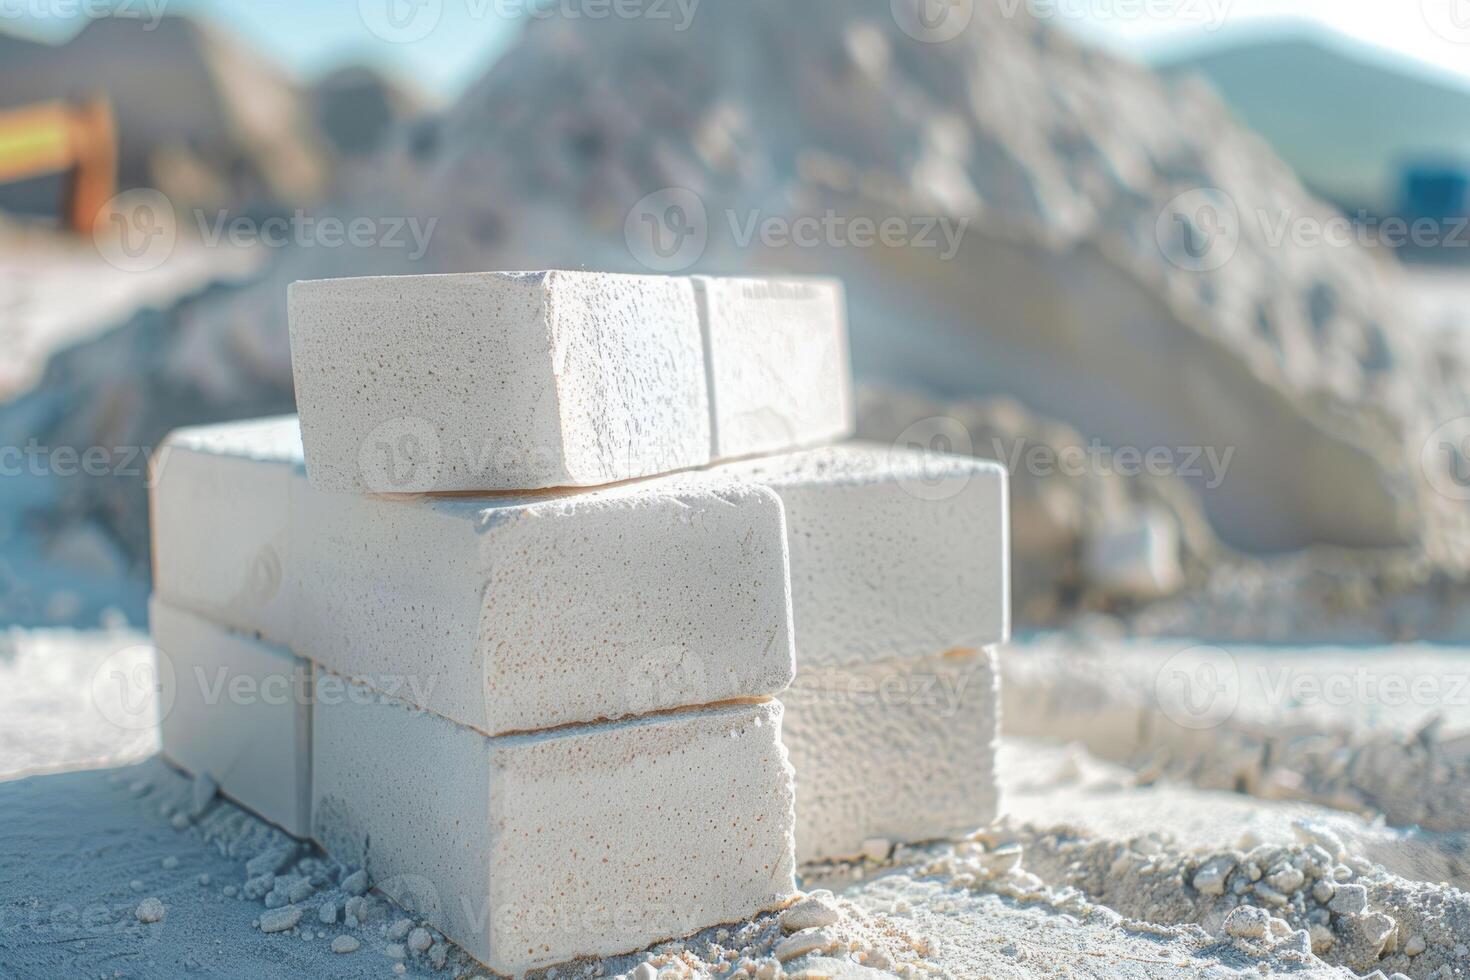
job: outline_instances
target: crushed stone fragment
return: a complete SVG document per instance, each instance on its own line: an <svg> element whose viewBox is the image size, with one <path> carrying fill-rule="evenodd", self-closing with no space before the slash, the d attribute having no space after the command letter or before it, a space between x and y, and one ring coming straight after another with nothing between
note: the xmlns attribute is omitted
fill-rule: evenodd
<svg viewBox="0 0 1470 980"><path fill-rule="evenodd" d="M841 914L830 891L820 890L805 897L783 911L778 919L783 931L789 934L809 929L834 925L840 920Z"/></svg>
<svg viewBox="0 0 1470 980"><path fill-rule="evenodd" d="M144 898L135 909L135 917L139 922L147 924L161 922L166 918L167 910L161 900L156 897Z"/></svg>
<svg viewBox="0 0 1470 980"><path fill-rule="evenodd" d="M303 909L295 905L267 911L260 916L260 928L263 933L274 933L283 932L296 927L303 915Z"/></svg>

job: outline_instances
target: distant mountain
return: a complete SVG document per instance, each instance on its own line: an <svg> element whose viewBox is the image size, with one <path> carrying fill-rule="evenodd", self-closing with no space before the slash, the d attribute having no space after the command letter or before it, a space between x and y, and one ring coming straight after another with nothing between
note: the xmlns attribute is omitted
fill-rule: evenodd
<svg viewBox="0 0 1470 980"><path fill-rule="evenodd" d="M177 206L236 207L252 204L315 203L329 186L330 146L320 136L306 91L283 72L232 38L196 21L171 15L154 23L135 18L106 18L92 21L71 40L58 46L0 34L0 109L50 99L106 94L113 104L119 138L119 176L122 187L150 186L165 192Z"/></svg>
<svg viewBox="0 0 1470 980"><path fill-rule="evenodd" d="M1314 191L1353 213L1362 208L1379 215L1398 213L1402 167L1420 162L1455 161L1470 170L1470 82L1424 69L1355 41L1305 26L1241 29L1208 43L1160 53L1155 63L1169 75L1195 74L1206 79L1243 123L1263 135Z"/></svg>

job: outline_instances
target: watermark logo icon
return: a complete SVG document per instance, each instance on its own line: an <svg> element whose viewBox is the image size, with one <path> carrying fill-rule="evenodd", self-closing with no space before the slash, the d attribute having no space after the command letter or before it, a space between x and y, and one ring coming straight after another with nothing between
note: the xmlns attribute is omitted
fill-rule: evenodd
<svg viewBox="0 0 1470 980"><path fill-rule="evenodd" d="M433 490L438 485L442 458L442 447L437 433L428 421L422 418L396 417L379 424L362 443L359 452L359 465L363 483L366 487L383 492L425 492Z"/></svg>
<svg viewBox="0 0 1470 980"><path fill-rule="evenodd" d="M99 212L93 230L94 245L103 259L115 268L127 272L145 272L159 267L173 254L178 238L177 218L172 204L164 194L151 188L137 188L120 193L108 201Z"/></svg>
<svg viewBox="0 0 1470 980"><path fill-rule="evenodd" d="M688 269L701 258L708 244L709 234L708 212L703 201L694 191L680 187L669 187L654 192L640 199L626 216L624 228L625 242L633 258L650 271L661 273L677 273Z"/></svg>
<svg viewBox="0 0 1470 980"><path fill-rule="evenodd" d="M891 0L892 17L904 33L918 41L926 43L943 43L954 39L962 34L969 26L974 16L974 0Z"/></svg>
<svg viewBox="0 0 1470 980"><path fill-rule="evenodd" d="M1199 645L1177 652L1166 661L1155 678L1154 692L1156 701L1164 715L1183 728L1201 730L1216 728L1232 716L1239 702L1240 680L1238 668L1233 656L1218 647Z"/></svg>
<svg viewBox="0 0 1470 980"><path fill-rule="evenodd" d="M375 36L389 43L404 44L422 40L435 30L443 14L443 0L358 0L360 18L365 27Z"/></svg>
<svg viewBox="0 0 1470 980"><path fill-rule="evenodd" d="M1451 500L1470 501L1470 416L1461 416L1441 424L1427 438L1421 450L1420 464L1425 477L1433 489Z"/></svg>
<svg viewBox="0 0 1470 980"><path fill-rule="evenodd" d="M1431 31L1441 38L1452 43L1470 45L1470 0L1420 0L1421 16Z"/></svg>
<svg viewBox="0 0 1470 980"><path fill-rule="evenodd" d="M1233 199L1221 189L1209 187L1190 190L1172 199L1161 212L1156 222L1156 240L1165 259L1177 267L1194 272L1212 271L1225 265L1234 255L1239 245L1241 234L1241 222L1238 209Z"/></svg>
<svg viewBox="0 0 1470 980"><path fill-rule="evenodd" d="M94 671L91 682L91 695L95 708L111 724L124 731L139 731L151 728L169 715L174 705L177 693L176 674L171 660L163 651L145 643L119 649L102 660Z"/></svg>
<svg viewBox="0 0 1470 980"><path fill-rule="evenodd" d="M974 456L973 440L968 428L957 419L945 416L934 416L913 422L895 440L892 447L895 454L903 454L904 458L895 460L897 467L908 474L899 480L899 486L911 496L924 501L939 501L952 498L962 492L970 481L969 471L957 469L952 463L935 454ZM911 461L907 455L914 452L925 453L916 461Z"/></svg>

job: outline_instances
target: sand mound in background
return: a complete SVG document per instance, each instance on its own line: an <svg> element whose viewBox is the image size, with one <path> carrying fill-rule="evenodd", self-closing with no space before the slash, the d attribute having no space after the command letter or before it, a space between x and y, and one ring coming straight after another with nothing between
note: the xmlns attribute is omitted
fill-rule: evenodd
<svg viewBox="0 0 1470 980"><path fill-rule="evenodd" d="M444 114L396 126L385 153L359 162L330 212L344 218L435 221L426 254L407 248L284 248L258 283L188 298L61 355L35 394L0 411L0 434L52 443L154 445L171 426L288 407L290 379L284 320L285 285L301 277L575 266L646 273L636 229L644 196L674 187L698 196L704 246L686 272L833 272L848 281L855 367L869 385L923 396L891 407L870 436L905 430L947 406L1006 396L1044 433L1055 424L1075 443L1123 451L1165 450L1171 475L1148 481L1088 473L1081 483L1128 489L1095 529L1126 517L1114 544L1176 540L1175 571L1121 569L1093 534L1069 534L1071 553L1031 565L1042 584L1031 622L1065 619L1087 592L1141 602L1189 587L1221 553L1270 553L1326 545L1367 557L1388 546L1413 553L1406 575L1418 584L1463 571L1466 512L1453 495L1457 445L1420 459L1430 431L1466 411L1462 352L1408 323L1394 268L1367 251L1273 240L1280 220L1328 217L1277 159L1199 86L1173 83L1075 43L1053 27L981 2L964 32L942 44L909 35L886 1L702 5L692 21L537 19L498 63ZM113 539L131 568L144 568L143 491L136 482L108 479L30 492L14 506L13 523L39 529L41 548L78 521ZM753 221L831 220L813 248L741 237ZM854 247L849 221L895 218L910 235L907 248ZM1017 555L1045 555L1058 544L1048 518L1017 527ZM947 414L977 453L991 430L969 410ZM1232 236L1204 220L1227 202L1239 218ZM1187 604L1174 608L1171 631L1209 611ZM1189 463L1209 451L1230 462L1222 474ZM1211 212L1190 205L1209 187Z"/></svg>

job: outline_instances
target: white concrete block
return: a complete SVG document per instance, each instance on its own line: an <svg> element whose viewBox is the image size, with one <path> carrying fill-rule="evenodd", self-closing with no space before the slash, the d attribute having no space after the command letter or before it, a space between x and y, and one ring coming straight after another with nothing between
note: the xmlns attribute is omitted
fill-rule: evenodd
<svg viewBox="0 0 1470 980"><path fill-rule="evenodd" d="M622 953L781 905L793 895L791 772L779 736L781 709L775 702L721 706L619 722L491 738L324 674L319 678L315 730L314 836L336 859L365 866L377 887L413 909L493 970L512 975L579 957Z"/></svg>
<svg viewBox="0 0 1470 980"><path fill-rule="evenodd" d="M295 836L310 834L312 695L312 666L283 648L218 626L155 597L150 604L151 629L159 655L161 735L163 754L194 775L209 773L226 795Z"/></svg>
<svg viewBox="0 0 1470 980"><path fill-rule="evenodd" d="M793 661L785 534L780 502L770 490L732 480L659 478L590 491L484 496L360 496L322 493L306 482L297 432L291 420L268 420L176 432L166 442L154 492L156 588L163 598L237 628L257 631L338 673L364 678L459 723L499 734L777 693L790 683ZM269 551L279 564L278 577L257 576L262 542L281 542ZM273 581L247 601L238 601L239 583ZM212 489L233 482L239 493L215 494ZM258 507L233 505L259 492Z"/></svg>
<svg viewBox="0 0 1470 980"><path fill-rule="evenodd" d="M701 337L692 285L688 279L567 272L537 272L331 279L292 283L288 300L294 380L312 483L328 490L392 492L490 490L596 485L704 464L709 458L710 434Z"/></svg>
<svg viewBox="0 0 1470 980"><path fill-rule="evenodd" d="M714 441L712 458L726 459L787 450L850 437L854 424L843 290L839 280L719 278L701 276L694 279L705 332Z"/></svg>
<svg viewBox="0 0 1470 980"><path fill-rule="evenodd" d="M302 478L299 432L294 416L253 422L233 423L180 430L163 443L151 462L150 502L154 585L156 593L181 609L191 609L218 623L261 633L280 642L289 642L292 611L284 580L287 559L292 549L290 507L293 485Z"/></svg>
<svg viewBox="0 0 1470 980"><path fill-rule="evenodd" d="M995 758L998 729L998 678L993 647L965 654L849 666L801 668L795 685L781 697L786 708L782 734L796 773L797 855L800 862L860 856L866 841L876 838L896 843L958 837L995 819L998 805Z"/></svg>
<svg viewBox="0 0 1470 980"><path fill-rule="evenodd" d="M798 672L811 668L930 657L949 651L969 651L1007 641L1010 628L1007 475L999 464L972 458L863 443L853 443L716 466L707 472L714 479L734 477L770 487L782 498L787 522Z"/></svg>
<svg viewBox="0 0 1470 980"><path fill-rule="evenodd" d="M831 280L720 280L555 271L315 280L291 285L289 307L293 370L310 478L320 489L359 492L481 491L598 485L704 465L717 458L782 450L843 437L852 431L851 386L841 287Z"/></svg>

